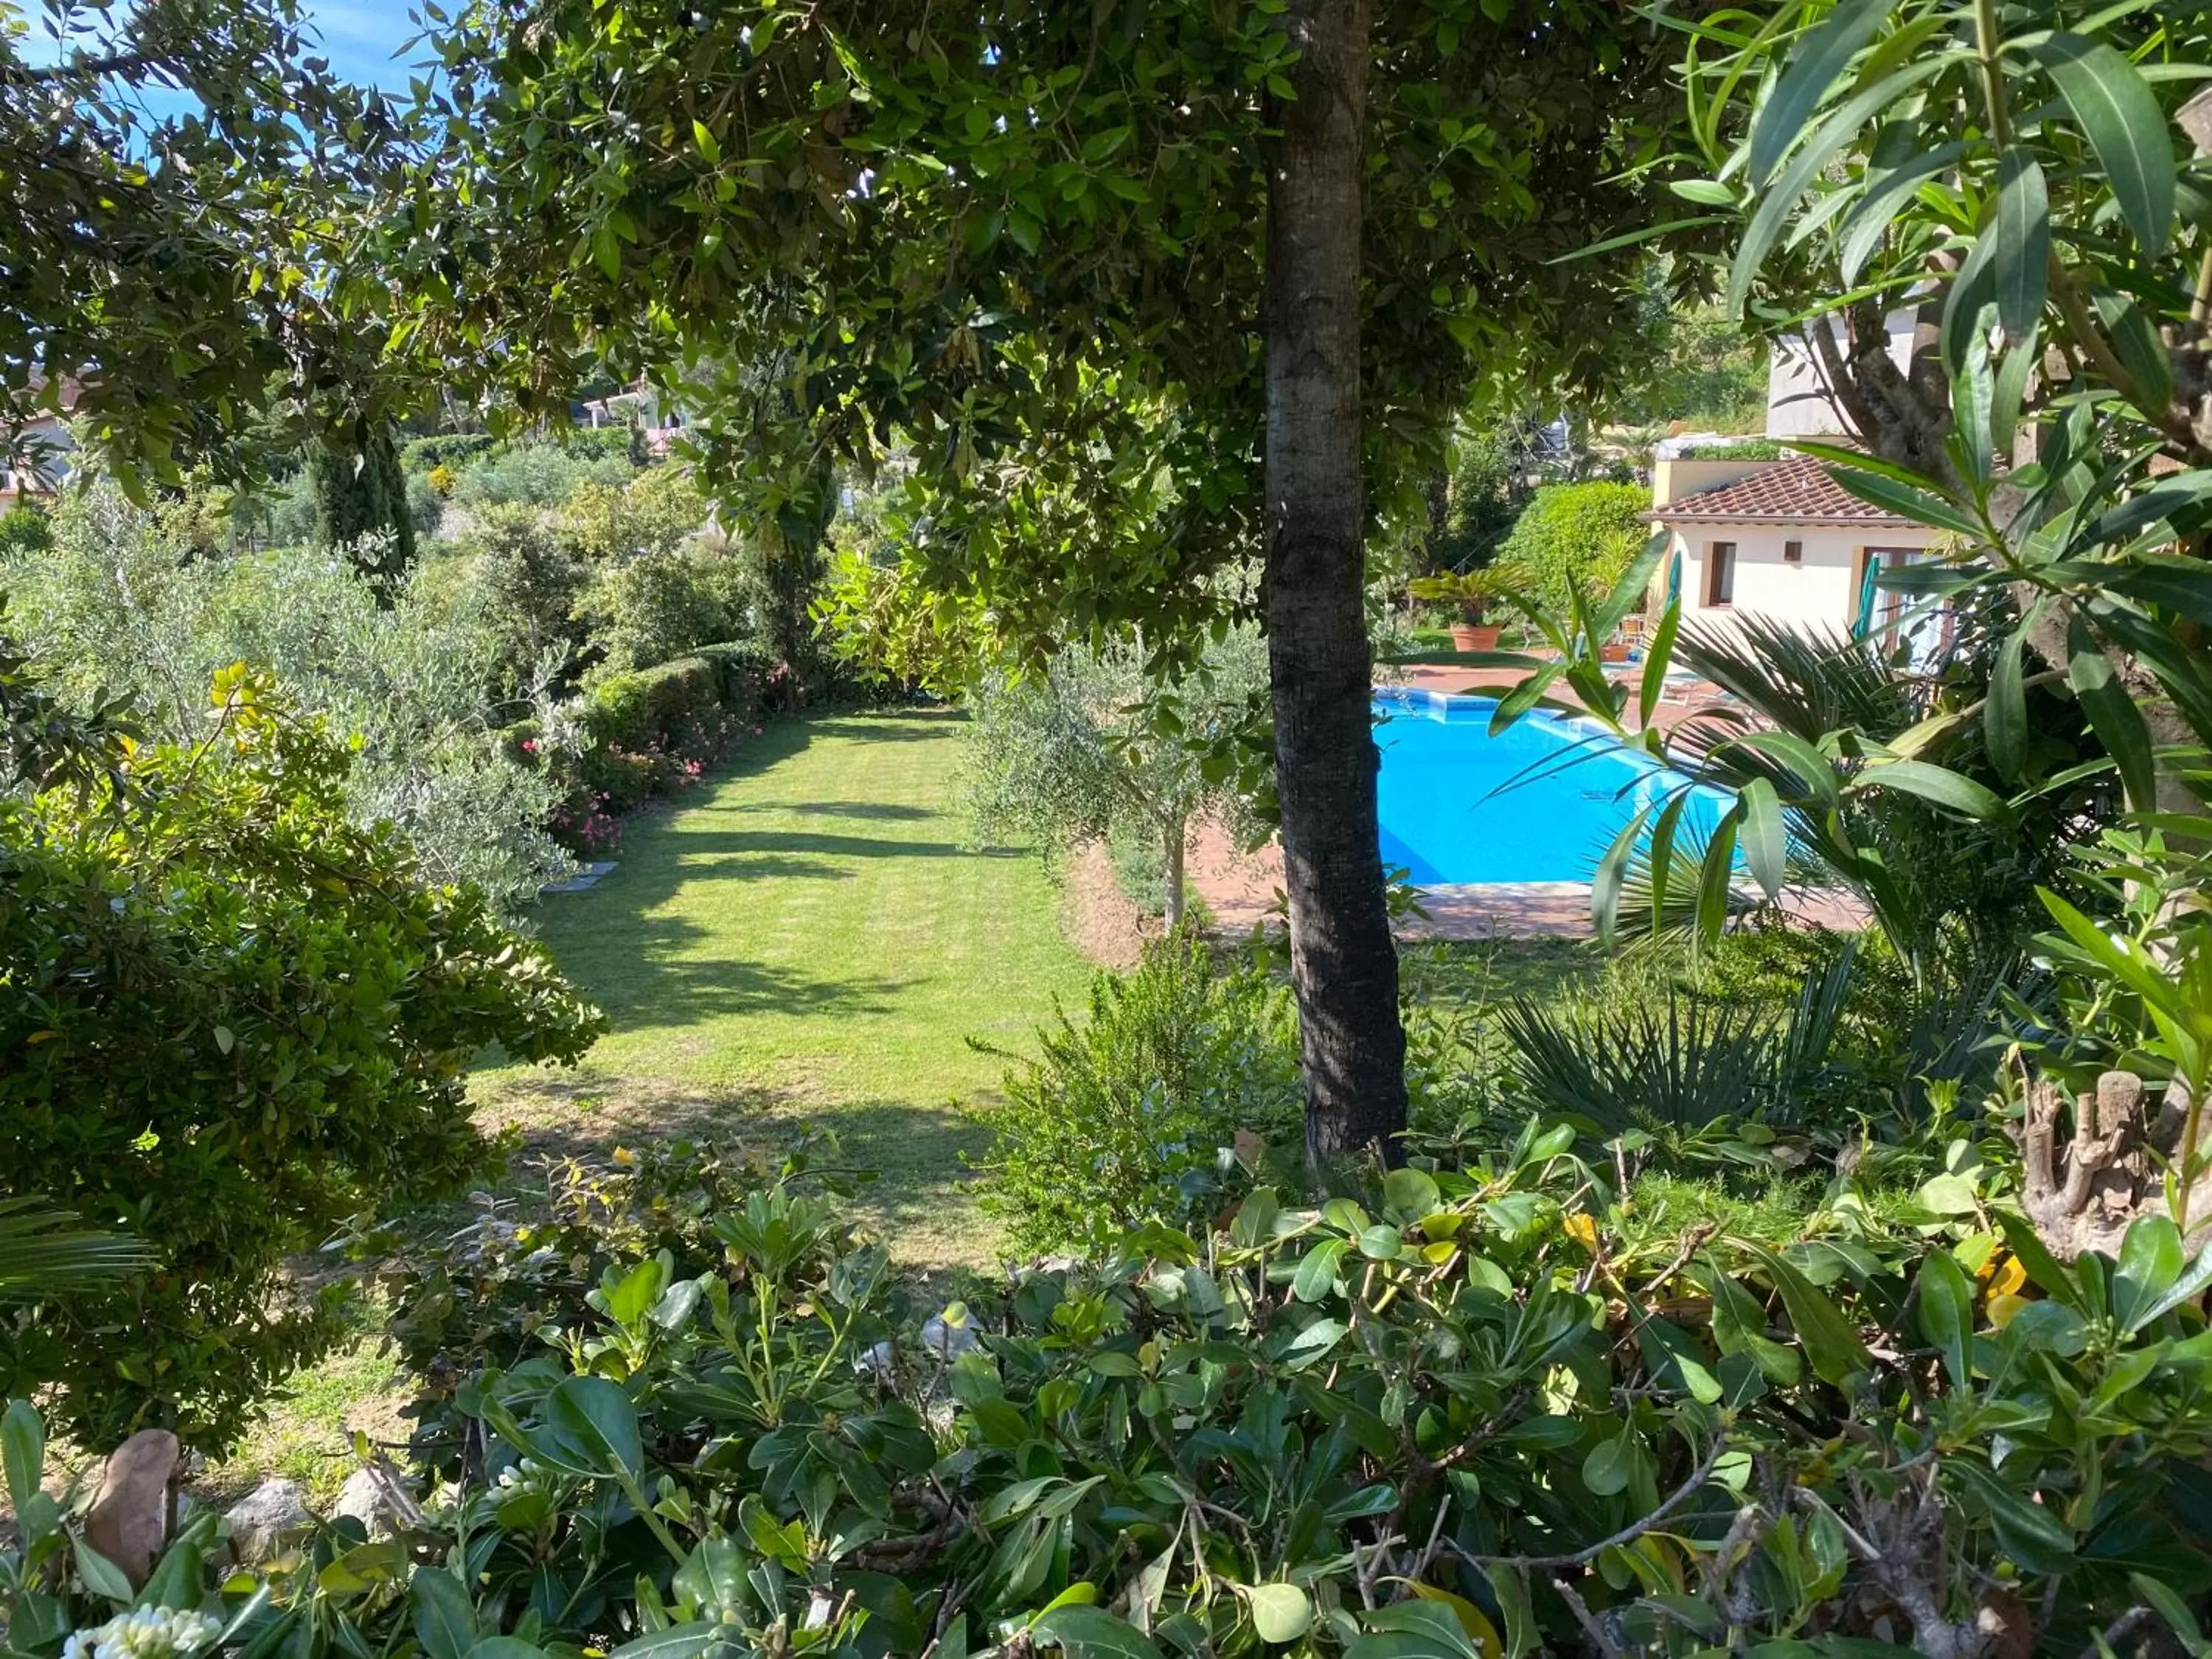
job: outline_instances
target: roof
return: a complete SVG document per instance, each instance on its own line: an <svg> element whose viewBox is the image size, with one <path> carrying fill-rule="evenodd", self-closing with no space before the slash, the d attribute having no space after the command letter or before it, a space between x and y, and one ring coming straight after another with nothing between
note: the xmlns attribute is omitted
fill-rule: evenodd
<svg viewBox="0 0 2212 1659"><path fill-rule="evenodd" d="M1741 522L1911 527L1912 521L1874 506L1843 489L1820 462L1799 455L1717 488L1686 495L1644 515L1648 520L1671 523Z"/></svg>

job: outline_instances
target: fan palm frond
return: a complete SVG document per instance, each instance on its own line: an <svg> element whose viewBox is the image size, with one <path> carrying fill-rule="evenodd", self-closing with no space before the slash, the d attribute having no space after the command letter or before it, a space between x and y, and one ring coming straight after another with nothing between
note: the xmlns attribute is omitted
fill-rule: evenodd
<svg viewBox="0 0 2212 1659"><path fill-rule="evenodd" d="M130 1236L85 1227L78 1215L36 1198L0 1199L0 1299L18 1301L63 1292L89 1281L116 1279L148 1266L153 1258L143 1243Z"/></svg>

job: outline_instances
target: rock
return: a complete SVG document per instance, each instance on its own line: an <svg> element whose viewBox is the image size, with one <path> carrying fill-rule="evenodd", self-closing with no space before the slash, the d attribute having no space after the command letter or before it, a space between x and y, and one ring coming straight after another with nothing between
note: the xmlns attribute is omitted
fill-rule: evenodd
<svg viewBox="0 0 2212 1659"><path fill-rule="evenodd" d="M365 1468L348 1476L331 1513L331 1519L352 1518L360 1522L372 1540L390 1538L400 1530L405 1518L375 1472ZM392 1478L400 1481L402 1489L412 1496L412 1486L404 1477L394 1474Z"/></svg>
<svg viewBox="0 0 2212 1659"><path fill-rule="evenodd" d="M979 1340L969 1310L963 1302L955 1302L924 1323L920 1334L922 1346L939 1360L947 1363L975 1348Z"/></svg>
<svg viewBox="0 0 2212 1659"><path fill-rule="evenodd" d="M252 1564L267 1561L307 1537L313 1529L314 1519L306 1504L304 1492L296 1482L272 1477L233 1508L226 1514L232 1548L240 1562Z"/></svg>
<svg viewBox="0 0 2212 1659"><path fill-rule="evenodd" d="M176 1436L165 1430L145 1430L128 1438L106 1461L97 1498L85 1521L85 1541L123 1571L134 1588L142 1587L167 1540L168 1483L179 1461L179 1447Z"/></svg>

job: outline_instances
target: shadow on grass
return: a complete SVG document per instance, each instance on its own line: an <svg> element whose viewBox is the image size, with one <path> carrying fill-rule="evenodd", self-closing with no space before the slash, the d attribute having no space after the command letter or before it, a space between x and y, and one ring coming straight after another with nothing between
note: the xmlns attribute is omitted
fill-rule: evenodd
<svg viewBox="0 0 2212 1659"><path fill-rule="evenodd" d="M990 1232L963 1189L970 1160L988 1150L989 1125L951 1102L927 1104L908 1100L865 1099L825 1106L795 1091L750 1086L698 1087L673 1080L608 1073L587 1063L573 1073L534 1073L515 1079L480 1106L477 1118L489 1130L511 1126L521 1133L522 1146L508 1173L528 1182L537 1169L571 1158L604 1163L617 1146L684 1140L712 1145L728 1154L752 1150L779 1155L811 1127L834 1130L847 1168L875 1170L878 1178L860 1187L857 1206L901 1259L929 1264L979 1261L987 1254Z"/></svg>

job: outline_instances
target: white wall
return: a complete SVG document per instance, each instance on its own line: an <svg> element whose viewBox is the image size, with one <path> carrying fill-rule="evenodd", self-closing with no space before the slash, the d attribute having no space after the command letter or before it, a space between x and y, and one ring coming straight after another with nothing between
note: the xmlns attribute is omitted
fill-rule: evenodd
<svg viewBox="0 0 2212 1659"><path fill-rule="evenodd" d="M1857 618L1863 550L1869 546L1925 548L1933 532L1901 528L1832 528L1741 524L1698 524L1681 526L1675 532L1674 547L1682 556L1682 618L1717 629L1728 628L1738 617L1754 614L1799 628L1846 633ZM1708 552L1713 542L1733 541L1736 550L1732 603L1724 608L1708 605ZM1784 562L1783 548L1789 539L1803 543L1802 562Z"/></svg>
<svg viewBox="0 0 2212 1659"><path fill-rule="evenodd" d="M1848 429L1829 396L1808 331L1796 339L1778 339L1771 348L1765 434L1771 438L1839 436ZM1890 357L1901 370L1909 366L1915 322L1914 312L1899 309L1886 319ZM1842 319L1831 318L1826 323L1840 349L1844 343Z"/></svg>

